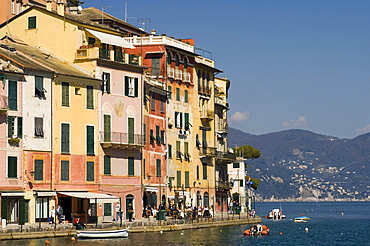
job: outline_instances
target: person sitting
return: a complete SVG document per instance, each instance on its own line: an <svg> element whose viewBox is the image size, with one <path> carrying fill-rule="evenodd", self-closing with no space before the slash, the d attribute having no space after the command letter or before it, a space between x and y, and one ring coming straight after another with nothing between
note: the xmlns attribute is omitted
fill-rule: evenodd
<svg viewBox="0 0 370 246"><path fill-rule="evenodd" d="M77 230L84 229L85 227L85 225L81 222L79 217L76 217L73 222L73 226L75 226Z"/></svg>

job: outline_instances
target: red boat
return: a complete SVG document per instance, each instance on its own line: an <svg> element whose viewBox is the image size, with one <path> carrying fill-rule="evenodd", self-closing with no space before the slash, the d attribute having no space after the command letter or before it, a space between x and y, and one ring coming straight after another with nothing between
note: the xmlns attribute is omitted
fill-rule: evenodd
<svg viewBox="0 0 370 246"><path fill-rule="evenodd" d="M269 228L265 225L257 224L244 231L244 236L255 236L268 235L269 233Z"/></svg>

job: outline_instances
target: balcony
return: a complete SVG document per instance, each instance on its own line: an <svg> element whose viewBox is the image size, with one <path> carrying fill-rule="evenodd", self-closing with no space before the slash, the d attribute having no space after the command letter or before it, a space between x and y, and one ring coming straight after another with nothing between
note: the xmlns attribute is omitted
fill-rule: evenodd
<svg viewBox="0 0 370 246"><path fill-rule="evenodd" d="M227 120L225 119L218 119L216 126L216 131L219 133L227 133L228 131L228 127Z"/></svg>
<svg viewBox="0 0 370 246"><path fill-rule="evenodd" d="M175 72L174 68L172 68L168 67L167 70L167 77L170 78L174 78L175 76Z"/></svg>
<svg viewBox="0 0 370 246"><path fill-rule="evenodd" d="M201 115L201 120L210 121L214 119L214 111L207 109L209 110L204 110L200 111Z"/></svg>
<svg viewBox="0 0 370 246"><path fill-rule="evenodd" d="M75 60L79 61L82 60L90 60L101 59L119 62L135 65L140 65L141 63L141 57L133 54L129 54L120 52L116 50L112 50L100 47L88 47L84 48L76 49Z"/></svg>
<svg viewBox="0 0 370 246"><path fill-rule="evenodd" d="M219 162L221 164L226 164L231 163L236 161L236 154L234 153L220 151L216 151L216 163Z"/></svg>
<svg viewBox="0 0 370 246"><path fill-rule="evenodd" d="M178 80L182 80L182 71L177 69L175 69L175 79Z"/></svg>
<svg viewBox="0 0 370 246"><path fill-rule="evenodd" d="M211 95L211 88L204 86L199 86L198 91L198 93L204 94L208 96Z"/></svg>
<svg viewBox="0 0 370 246"><path fill-rule="evenodd" d="M215 104L219 105L225 108L228 108L228 103L223 98L216 96L215 97Z"/></svg>
<svg viewBox="0 0 370 246"><path fill-rule="evenodd" d="M143 135L117 132L100 132L99 136L100 142L103 148L109 148L128 149L139 149L143 147Z"/></svg>
<svg viewBox="0 0 370 246"><path fill-rule="evenodd" d="M183 82L187 83L191 83L191 78L190 73L184 71L183 76Z"/></svg>
<svg viewBox="0 0 370 246"><path fill-rule="evenodd" d="M1 113L5 113L9 110L8 101L8 97L4 96L1 95L0 98L0 115Z"/></svg>
<svg viewBox="0 0 370 246"><path fill-rule="evenodd" d="M228 190L232 189L232 187L230 183L231 182L225 181L216 181L216 191L230 191Z"/></svg>
<svg viewBox="0 0 370 246"><path fill-rule="evenodd" d="M216 156L216 148L210 147L201 147L199 151L200 151L199 154L200 157L207 157L211 158Z"/></svg>

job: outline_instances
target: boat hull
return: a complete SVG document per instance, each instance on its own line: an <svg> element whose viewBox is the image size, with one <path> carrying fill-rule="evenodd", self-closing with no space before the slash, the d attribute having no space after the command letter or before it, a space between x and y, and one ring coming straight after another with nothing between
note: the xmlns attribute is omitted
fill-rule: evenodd
<svg viewBox="0 0 370 246"><path fill-rule="evenodd" d="M123 229L119 230L101 231L77 231L77 238L84 239L89 239L108 238L124 238L128 237L128 229Z"/></svg>

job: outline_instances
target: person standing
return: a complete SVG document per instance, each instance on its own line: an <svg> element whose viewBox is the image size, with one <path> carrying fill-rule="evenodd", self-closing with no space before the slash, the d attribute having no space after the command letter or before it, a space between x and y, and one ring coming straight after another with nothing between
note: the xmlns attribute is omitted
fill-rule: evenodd
<svg viewBox="0 0 370 246"><path fill-rule="evenodd" d="M134 211L131 203L130 203L127 208L127 212L129 217L129 222L132 222L133 215Z"/></svg>
<svg viewBox="0 0 370 246"><path fill-rule="evenodd" d="M62 221L63 210L62 208L58 203L57 208L56 214L58 217L58 224L60 224L64 221Z"/></svg>
<svg viewBox="0 0 370 246"><path fill-rule="evenodd" d="M52 224L55 223L55 213L56 215L55 207L53 206L51 206L51 210L50 215L51 213L50 218L50 222L48 223Z"/></svg>
<svg viewBox="0 0 370 246"><path fill-rule="evenodd" d="M115 206L116 214L116 221L120 221L122 219L121 214L121 208L119 203Z"/></svg>

